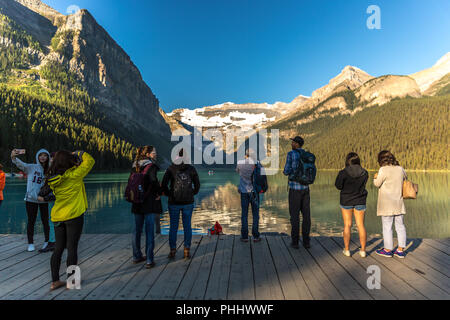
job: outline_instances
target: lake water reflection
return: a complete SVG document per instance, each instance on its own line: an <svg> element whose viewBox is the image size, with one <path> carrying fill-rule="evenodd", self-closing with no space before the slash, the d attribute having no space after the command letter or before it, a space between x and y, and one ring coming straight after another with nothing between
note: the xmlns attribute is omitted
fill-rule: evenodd
<svg viewBox="0 0 450 320"><path fill-rule="evenodd" d="M408 237L440 238L449 237L449 173L434 173L410 172L408 174L411 180L419 184L419 196L417 200L405 200L407 212L405 219ZM192 220L195 233L204 233L217 221L221 222L225 233L240 233L240 197L237 191L239 176L232 170L216 170L214 175L209 175L207 170L198 170L202 186L200 192L196 197L196 204ZM89 205L86 216L84 233L129 233L132 229L132 216L130 212L130 204L122 199L128 176L127 172L115 174L91 174L85 179ZM312 233L318 235L342 235L342 221L339 206L339 193L333 185L337 172L329 171L319 171L316 181L311 187L311 201ZM269 191L263 196L260 214L260 232L277 232L289 234L290 230L288 207L287 179L281 174L269 177ZM0 233L26 233L26 216L23 198L26 187L24 180L8 179L5 191L5 200L0 208ZM366 217L366 227L369 234L377 235L381 234L381 220L376 214L377 189L368 183L369 192ZM168 233L167 198L163 197L162 233ZM42 226L38 218L36 232L42 232ZM357 232L354 225L353 231Z"/></svg>

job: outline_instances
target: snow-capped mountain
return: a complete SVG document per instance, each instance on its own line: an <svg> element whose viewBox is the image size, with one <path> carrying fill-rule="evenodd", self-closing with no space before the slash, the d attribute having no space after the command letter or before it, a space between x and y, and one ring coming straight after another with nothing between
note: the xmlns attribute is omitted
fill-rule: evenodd
<svg viewBox="0 0 450 320"><path fill-rule="evenodd" d="M216 128L224 130L229 130L233 129L239 132L246 132L254 129L258 129L267 124L274 121L279 118L289 110L287 103L277 102L273 104L263 103L257 103L237 104L230 102L211 106L194 109L177 109L167 114L170 118L175 119L180 123L191 127L197 126L205 128Z"/></svg>
<svg viewBox="0 0 450 320"><path fill-rule="evenodd" d="M419 87L422 93L426 91L432 84L440 79L450 72L450 52L448 52L434 64L431 68L427 69L414 73L409 76L415 80Z"/></svg>

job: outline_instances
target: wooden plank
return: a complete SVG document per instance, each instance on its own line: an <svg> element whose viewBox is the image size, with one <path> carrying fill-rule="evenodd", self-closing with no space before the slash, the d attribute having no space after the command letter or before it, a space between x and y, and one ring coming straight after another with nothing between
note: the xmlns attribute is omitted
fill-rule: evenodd
<svg viewBox="0 0 450 320"><path fill-rule="evenodd" d="M385 266L393 272L400 278L407 282L411 286L417 290L428 299L444 299L448 299L448 295L441 289L425 278L418 272L411 269L399 261L397 260L401 260L394 257L390 258L384 257L378 255L374 252L377 247L382 247L382 239L379 239L368 243L367 249L366 249L377 262Z"/></svg>
<svg viewBox="0 0 450 320"><path fill-rule="evenodd" d="M432 239L423 239L422 241L428 245L429 245L439 250L443 253L447 255L450 255L450 247L442 243Z"/></svg>
<svg viewBox="0 0 450 320"><path fill-rule="evenodd" d="M222 235L219 236L215 255L208 284L205 295L205 300L226 300L227 298L228 284L230 275L233 246L234 240L234 236L230 235Z"/></svg>
<svg viewBox="0 0 450 320"><path fill-rule="evenodd" d="M301 245L300 249L295 249L290 246L290 237L283 236L282 238L299 270L300 270L313 298L316 300L343 300L342 296L335 287L312 257L308 250L304 249Z"/></svg>
<svg viewBox="0 0 450 320"><path fill-rule="evenodd" d="M258 300L283 300L284 296L278 279L276 270L269 248L266 236L261 236L261 242L257 243L252 243L251 247L252 251L253 269L255 285L255 298Z"/></svg>
<svg viewBox="0 0 450 320"><path fill-rule="evenodd" d="M95 238L92 240L96 240L96 243L89 243L88 239L79 244L88 248L88 250L83 252L81 258L77 264L81 267L85 264L96 258L96 256L104 250L112 245L118 240L117 235L110 234L103 234L101 239ZM33 289L29 291L30 292L21 299L28 300L47 300L51 299L60 293L63 289L57 290L50 293L51 275L48 270L37 278L32 281L33 282L40 281L34 285ZM66 268L62 267L60 271L60 275L63 279L66 275L65 269ZM63 257L67 257L67 252L65 252ZM62 266L66 266L63 262Z"/></svg>
<svg viewBox="0 0 450 320"><path fill-rule="evenodd" d="M192 260L190 259L185 260L183 254L178 254L174 261L169 262L164 270L144 298L144 300L161 300L172 299L175 295L180 283L184 276ZM195 253L200 242L201 242L202 236L198 235L194 235L192 239L191 246L191 259Z"/></svg>
<svg viewBox="0 0 450 320"><path fill-rule="evenodd" d="M305 300L305 299L309 300L314 299L310 292L302 275L299 271L295 263L281 237L279 236L269 236L266 237L275 266L280 284L284 295L285 299L290 300L299 300L297 299Z"/></svg>
<svg viewBox="0 0 450 320"><path fill-rule="evenodd" d="M255 298L254 280L251 253L250 242L242 242L237 234L235 236L231 265L230 277L228 291L228 300L254 300Z"/></svg>
<svg viewBox="0 0 450 320"><path fill-rule="evenodd" d="M371 255L367 255L364 259L358 254L359 246L351 241L350 243L349 250L353 253L352 258L362 266L366 270L371 266L376 265L380 268L381 274L381 280L382 286L391 292L397 299L404 300L422 300L427 299L421 293L412 287L406 282L395 274L389 269L383 265L378 263ZM336 244L340 246L340 250L344 248L343 238L332 237Z"/></svg>
<svg viewBox="0 0 450 320"><path fill-rule="evenodd" d="M214 254L217 243L217 237L203 236L201 241L194 255L191 259L192 260L187 271L178 288L175 295L174 299L179 300L184 300L193 299L190 295L192 290L196 283L197 279L201 280L200 277L200 273L203 272L203 273L208 272L209 277L209 272L207 269L209 262L212 264ZM202 295L197 289L194 293L202 296L197 299L203 299L204 293L203 291ZM201 275L204 279L205 274ZM204 284L204 280L203 280L202 284Z"/></svg>
<svg viewBox="0 0 450 320"><path fill-rule="evenodd" d="M12 250L21 251L26 251L28 246L28 243L25 237L21 238L13 237L8 239L10 240L9 241L1 246L0 247L0 254L5 253ZM34 239L37 252L39 248L41 248L36 246L36 242L41 243L41 240L43 243L44 237L40 235L35 235Z"/></svg>
<svg viewBox="0 0 450 320"><path fill-rule="evenodd" d="M416 247L412 249L412 245L406 249L407 257L412 256L424 263L433 268L437 271L448 277L450 274L450 256L444 254L440 251L422 242ZM419 242L419 239L415 239L410 242Z"/></svg>
<svg viewBox="0 0 450 320"><path fill-rule="evenodd" d="M111 246L104 250L92 260L92 264L88 262L80 266L81 272L81 289L77 290L61 290L61 293L54 298L56 300L81 300L84 298L96 288L105 280L127 260L127 258L131 256L132 249L131 248L131 242L128 235L123 235L118 237L118 240Z"/></svg>
<svg viewBox="0 0 450 320"><path fill-rule="evenodd" d="M356 280L352 278L342 266L331 256L325 250L314 237L311 240L311 247L309 250L318 264L337 289L346 300L370 300L372 298Z"/></svg>
<svg viewBox="0 0 450 320"><path fill-rule="evenodd" d="M4 235L1 239L0 237L0 250L4 245L9 244L15 242L23 242L27 241L27 236L23 234L6 234L8 235Z"/></svg>
<svg viewBox="0 0 450 320"><path fill-rule="evenodd" d="M125 259L123 264L107 279L99 286L90 293L85 299L88 300L110 300L114 298L126 285L135 274L143 267L144 263L136 264L132 264L132 257L127 258L129 259ZM155 235L155 244L154 253L156 254L161 248L168 240L168 236Z"/></svg>
<svg viewBox="0 0 450 320"><path fill-rule="evenodd" d="M7 287L3 285L0 291L8 294L4 295L2 293L2 299L14 299L14 300L22 298L28 295L32 292L44 286L48 289L51 281L50 272L50 267L49 263L45 263L22 275L21 274L16 276L17 279L11 279L10 278L13 290L7 292ZM80 255L79 261L83 260L85 255L91 251L92 251L95 245L87 245L87 242L82 246L80 242L79 257ZM90 239L88 241L100 241L106 235L96 235L92 236L86 236ZM63 256L63 261L65 260L66 252ZM60 274L63 275L65 271Z"/></svg>
<svg viewBox="0 0 450 320"><path fill-rule="evenodd" d="M204 235L202 239L206 239L207 247L202 258L201 263L198 269L198 274L194 283L187 298L189 300L203 300L207 289L208 283L210 276L213 263L218 242L218 236L213 236L209 237ZM210 238L209 240L206 238Z"/></svg>
<svg viewBox="0 0 450 320"><path fill-rule="evenodd" d="M168 255L170 248L167 240L154 256L155 267L149 269L145 269L143 265L135 274L125 286L119 292L114 298L114 300L142 300L146 295L153 285L161 273L165 268L169 262ZM177 242L177 248L181 246L183 240L178 237Z"/></svg>
<svg viewBox="0 0 450 320"><path fill-rule="evenodd" d="M450 247L450 238L446 237L448 238L434 238L433 240L437 241L449 247Z"/></svg>
<svg viewBox="0 0 450 320"><path fill-rule="evenodd" d="M70 290L65 288L45 293L38 300L49 300L58 299L58 296L65 295L67 296L67 299L75 294L83 294L84 291L87 291L85 287L87 283L91 276L91 274L95 269L91 267L95 265L99 260L103 260L117 252L117 250L123 246L123 240L126 235L114 235L111 243L110 241L104 249L99 251L89 259L85 260L83 264L79 264L81 271L81 290Z"/></svg>
<svg viewBox="0 0 450 320"><path fill-rule="evenodd" d="M450 291L450 280L449 276L442 271L438 271L440 268L436 264L430 255L430 250L426 250L421 251L420 246L413 251L407 253L407 255L404 259L397 259L402 263L407 267L414 271L419 273L425 278L443 290L448 294ZM449 266L446 266L447 271Z"/></svg>
<svg viewBox="0 0 450 320"><path fill-rule="evenodd" d="M369 276L367 273L367 269L364 268L354 260L351 258L344 256L342 252L342 248L337 245L331 238L327 237L316 237L318 241L329 254L333 256L336 261L350 274L352 278L356 280L359 284L373 299L378 300L396 300L395 296L381 283L381 288L376 290L370 290L367 286L367 280ZM357 252L356 255L360 255Z"/></svg>
<svg viewBox="0 0 450 320"><path fill-rule="evenodd" d="M0 254L0 270L2 270L8 267L12 266L30 258L31 257L42 254L51 256L52 252L41 253L40 254L38 250L31 252L29 252L24 249L26 248L21 245L20 245L15 248L7 251Z"/></svg>
<svg viewBox="0 0 450 320"><path fill-rule="evenodd" d="M43 263L48 262L49 258L48 254L40 254L36 251L34 252L27 252L30 256L30 257L22 261L4 268L0 272L0 284L5 281L17 275L18 274L22 274L26 272L30 269L35 268Z"/></svg>

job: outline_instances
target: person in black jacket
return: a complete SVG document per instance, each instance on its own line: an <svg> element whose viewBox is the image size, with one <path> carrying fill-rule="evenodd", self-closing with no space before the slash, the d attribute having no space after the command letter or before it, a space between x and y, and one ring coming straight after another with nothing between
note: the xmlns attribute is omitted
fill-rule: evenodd
<svg viewBox="0 0 450 320"><path fill-rule="evenodd" d="M134 164L131 172L139 172L145 174L144 185L144 202L139 204L133 203L131 210L134 215L135 221L132 238L133 256L133 263L146 262L145 268L151 268L155 265L154 260L154 230L155 216L162 213L161 197L162 191L157 176L159 167L156 163L157 155L156 149L152 146L139 147ZM143 256L141 250L141 235L145 223L146 243L146 256Z"/></svg>
<svg viewBox="0 0 450 320"><path fill-rule="evenodd" d="M196 170L192 165L186 164L183 155L183 149L181 149L177 158L171 166L166 171L161 184L164 193L168 198L168 206L170 218L169 244L170 248L169 258L174 258L176 253L176 243L179 224L180 210L182 213L182 217L184 236L184 259L190 259L190 250L192 235L191 219L194 206L194 196L199 192L200 186L199 176Z"/></svg>
<svg viewBox="0 0 450 320"><path fill-rule="evenodd" d="M365 188L368 177L368 173L365 169L361 167L360 159L357 153L352 152L347 155L344 169L340 171L336 179L335 184L336 188L340 190L340 205L344 222L344 230L343 235L345 247L343 251L343 255L350 256L349 246L352 221L352 215L354 212L356 224L358 229L361 246L360 252L361 258L366 256L365 248L366 246L366 231L364 225L364 216L366 208L366 200L368 192Z"/></svg>

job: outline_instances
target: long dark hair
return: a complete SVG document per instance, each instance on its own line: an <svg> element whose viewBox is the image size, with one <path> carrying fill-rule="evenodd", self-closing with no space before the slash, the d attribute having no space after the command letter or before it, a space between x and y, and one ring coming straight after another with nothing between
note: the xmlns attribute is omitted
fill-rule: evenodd
<svg viewBox="0 0 450 320"><path fill-rule="evenodd" d="M44 170L44 175L47 175L49 172L49 168L50 156L49 154L45 152L41 152L38 156L38 159L40 155L45 154L47 155L47 160L43 163L42 163L38 160L39 164L40 163Z"/></svg>
<svg viewBox="0 0 450 320"><path fill-rule="evenodd" d="M3 166L0 162L0 170L4 169L3 168Z"/></svg>
<svg viewBox="0 0 450 320"><path fill-rule="evenodd" d="M353 152L350 152L346 157L345 165L346 167L352 165L361 165L361 162L359 157L357 153Z"/></svg>
<svg viewBox="0 0 450 320"><path fill-rule="evenodd" d="M139 165L139 161L149 158L147 156L147 154L152 152L154 148L154 146L147 145L145 146L139 147L136 154L135 159L136 172L138 172L140 169Z"/></svg>
<svg viewBox="0 0 450 320"><path fill-rule="evenodd" d="M52 161L52 163L49 169L49 175L51 176L64 174L67 170L77 165L78 161L77 156L73 155L70 151L63 150L56 152L56 153Z"/></svg>
<svg viewBox="0 0 450 320"><path fill-rule="evenodd" d="M378 157L378 162L381 167L388 165L393 165L398 166L399 164L395 157L391 152L387 150L382 150L384 151L379 152Z"/></svg>

